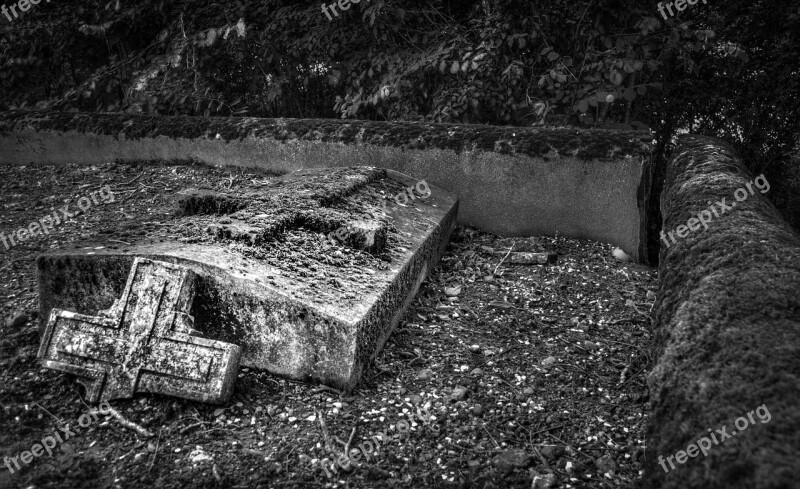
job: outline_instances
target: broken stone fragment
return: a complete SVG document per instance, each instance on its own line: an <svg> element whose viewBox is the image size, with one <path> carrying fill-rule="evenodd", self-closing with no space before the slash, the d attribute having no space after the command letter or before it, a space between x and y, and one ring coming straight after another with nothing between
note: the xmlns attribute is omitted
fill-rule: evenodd
<svg viewBox="0 0 800 489"><path fill-rule="evenodd" d="M556 358L552 356L550 356L546 358L540 363L545 367L548 367L556 363Z"/></svg>
<svg viewBox="0 0 800 489"><path fill-rule="evenodd" d="M549 474L542 474L536 471L531 469L531 474L533 478L531 486L531 489L550 489L556 484L557 480L555 474L547 473Z"/></svg>
<svg viewBox="0 0 800 489"><path fill-rule="evenodd" d="M6 328L11 331L15 330L23 325L27 322L29 318L27 314L23 313L10 318L6 323Z"/></svg>
<svg viewBox="0 0 800 489"><path fill-rule="evenodd" d="M448 397L450 402L455 402L459 401L464 400L468 392L468 388L461 386L456 386L453 391Z"/></svg>
<svg viewBox="0 0 800 489"><path fill-rule="evenodd" d="M516 468L523 468L528 466L532 459L532 455L529 454L522 450L510 450L501 453L494 458L493 463L500 469L506 471L510 471Z"/></svg>
<svg viewBox="0 0 800 489"><path fill-rule="evenodd" d="M613 458L609 455L605 455L595 460L595 466L603 473L613 473L617 469L617 465Z"/></svg>
<svg viewBox="0 0 800 489"><path fill-rule="evenodd" d="M424 381L429 380L434 377L433 376L433 371L429 369L424 369L418 373L417 378L418 380L422 380Z"/></svg>

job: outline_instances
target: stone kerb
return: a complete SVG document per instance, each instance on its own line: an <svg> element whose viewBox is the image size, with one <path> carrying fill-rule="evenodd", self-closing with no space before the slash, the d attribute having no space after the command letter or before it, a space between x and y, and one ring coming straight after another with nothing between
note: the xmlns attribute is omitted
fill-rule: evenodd
<svg viewBox="0 0 800 489"><path fill-rule="evenodd" d="M733 194L754 180L730 146L713 138L686 136L681 139L676 155L668 168L661 203L665 229L674 229L725 197L734 207L697 231L661 249L659 275L660 283L655 306L656 364L648 379L653 410L648 429L648 451L645 480L650 488L759 488L796 487L796 469L800 454L800 318L800 237L783 222L775 208L758 191L739 202ZM726 424L731 437L714 445L705 453L676 459L675 468L659 465L659 458L674 455L702 437L710 437ZM771 415L770 423L739 423L739 418L763 405Z"/></svg>
<svg viewBox="0 0 800 489"><path fill-rule="evenodd" d="M457 194L460 200L459 221L503 236L560 235L616 244L637 260L645 260L647 220L644 196L649 195L650 134L646 132L547 128L498 127L494 126L345 120L265 119L238 117L198 118L104 114L0 112L0 164L11 164L164 160L196 160L207 164L252 167L283 173L303 168L373 166L399 171Z"/></svg>

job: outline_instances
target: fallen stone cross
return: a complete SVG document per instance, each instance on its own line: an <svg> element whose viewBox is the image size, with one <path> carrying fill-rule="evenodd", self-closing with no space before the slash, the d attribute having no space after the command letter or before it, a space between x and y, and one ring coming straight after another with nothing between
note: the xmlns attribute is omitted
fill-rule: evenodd
<svg viewBox="0 0 800 489"><path fill-rule="evenodd" d="M241 364L295 379L318 382L347 390L356 385L366 365L376 356L416 294L421 283L441 256L455 222L458 203L454 195L437 188L422 187L416 179L390 170L358 167L298 171L280 178L253 180L212 190L187 189L170 198L164 209L151 209L155 215L177 210L173 217L148 230L141 239L120 249L111 249L108 243L91 243L86 249L52 252L37 258L41 318L48 318L52 308L88 311L106 309L120 293L126 272L136 256L180 265L197 273L197 295L188 312L194 317L194 328L204 337L242 346ZM332 232L348 229L343 242L328 237Z"/></svg>
<svg viewBox="0 0 800 489"><path fill-rule="evenodd" d="M57 309L51 311L38 355L43 366L77 375L85 385L89 402L131 397L138 392L158 393L213 403L225 403L230 396L239 365L241 350L238 346L192 336L192 320L187 315L194 296L195 273L180 266L137 258L133 263L122 297L108 310L95 317Z"/></svg>

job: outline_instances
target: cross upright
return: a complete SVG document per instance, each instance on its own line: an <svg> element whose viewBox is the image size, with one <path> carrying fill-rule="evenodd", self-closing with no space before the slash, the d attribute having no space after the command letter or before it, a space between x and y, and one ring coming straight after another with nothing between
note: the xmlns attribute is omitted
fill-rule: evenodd
<svg viewBox="0 0 800 489"><path fill-rule="evenodd" d="M43 366L77 375L86 388L88 402L132 397L137 392L157 393L206 402L221 403L229 399L238 369L241 352L241 347L228 343L191 336L193 321L188 314L194 297L196 274L189 269L168 263L135 257L121 298L108 311L101 311L100 316L90 316L58 309L52 309L43 337L38 356Z"/></svg>

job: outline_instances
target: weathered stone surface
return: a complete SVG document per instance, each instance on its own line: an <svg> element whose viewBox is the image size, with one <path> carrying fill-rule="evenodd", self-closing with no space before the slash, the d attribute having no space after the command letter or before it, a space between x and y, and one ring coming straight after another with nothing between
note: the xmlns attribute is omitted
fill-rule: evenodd
<svg viewBox="0 0 800 489"><path fill-rule="evenodd" d="M797 487L797 463L800 458L800 327L800 237L783 222L774 207L757 191L708 223L708 229L702 228L661 249L659 276L660 280L655 309L657 362L649 377L652 412L648 428L646 484L656 488L784 488ZM667 173L662 200L664 229L671 230L725 197L730 204L736 191L753 180L730 146L715 139L693 136L682 138ZM672 456L723 426L736 435L710 447L705 457L690 458L665 472L657 458ZM752 424L746 418L763 405L771 416L766 422L756 415ZM734 422L742 416L748 423L745 431L736 428Z"/></svg>
<svg viewBox="0 0 800 489"><path fill-rule="evenodd" d="M452 124L401 122L390 123L361 120L319 119L262 119L250 117L205 117L175 116L171 117L124 114L84 113L64 113L50 112L45 117L25 111L0 112L0 133L26 129L89 132L133 139L163 136L186 138L209 137L214 139L218 135L223 141L240 140L252 135L269 136L277 140L328 141L347 144L370 144L408 149L449 149L457 152L475 150L540 157L574 156L582 160L610 160L621 154L637 154L646 149L645 137L649 132L627 130L621 131L512 127L475 124ZM595 137L577 138L579 132Z"/></svg>
<svg viewBox="0 0 800 489"><path fill-rule="evenodd" d="M172 197L179 214L170 222L144 235L140 241L119 251L90 249L46 254L37 259L40 295L40 313L46 317L52 307L89 311L108 307L122 287L124 272L136 256L180 264L198 273L197 296L189 313L195 318L195 328L205 337L242 346L242 364L301 380L312 380L347 389L355 386L365 366L377 354L443 251L456 218L457 200L453 195L396 172L370 168L307 170L279 178L247 182L239 187L212 192L193 190ZM343 243L326 235L344 227L351 230L368 229L368 233L351 232ZM412 198L392 198L411 189ZM419 192L427 187L427 199ZM392 205L382 212L387 201Z"/></svg>
<svg viewBox="0 0 800 489"><path fill-rule="evenodd" d="M615 131L561 127L520 127L387 121L296 119L264 119L248 117L203 117L84 113L33 113L21 112L0 112L0 164L129 162L147 160L192 160L214 165L258 168L280 174L302 168L376 166L412 175L459 195L459 221L502 236L561 235L613 243L639 261L648 256L647 233L652 227L646 209L651 196L651 135L649 131Z"/></svg>
<svg viewBox="0 0 800 489"><path fill-rule="evenodd" d="M89 316L55 308L51 310L38 355L43 366L77 375L86 388L88 402L132 397L137 392L158 393L211 403L225 403L230 396L238 370L241 351L239 346L192 336L192 321L188 314L195 292L195 274L188 269L170 264L137 258L133 263L121 299L99 316Z"/></svg>

